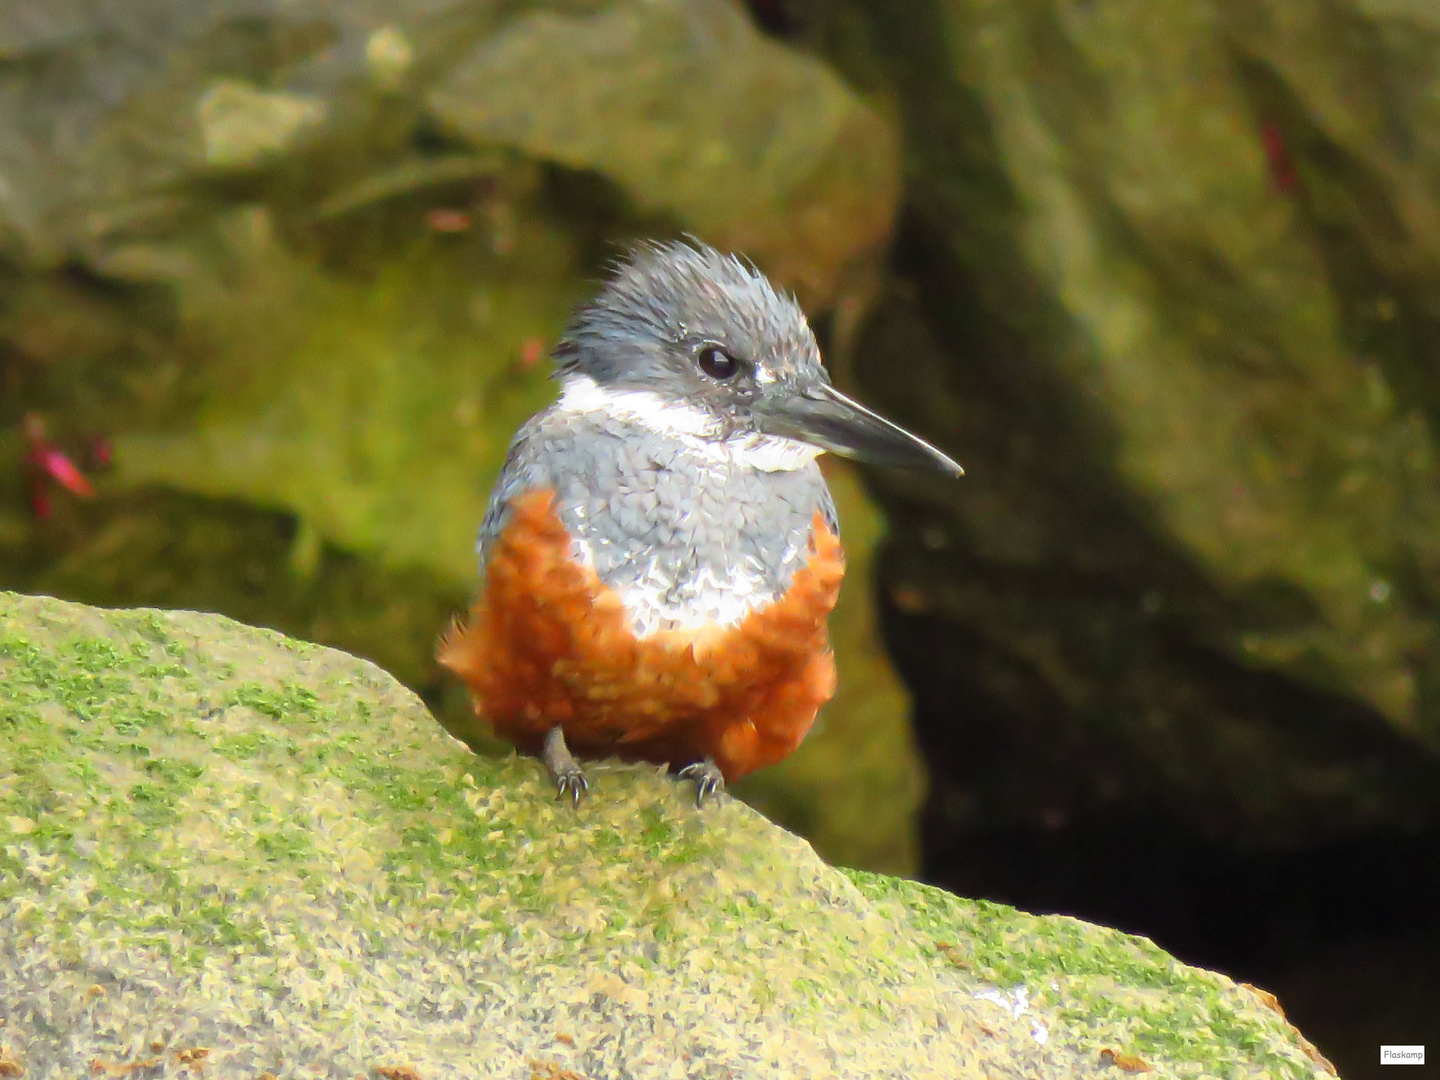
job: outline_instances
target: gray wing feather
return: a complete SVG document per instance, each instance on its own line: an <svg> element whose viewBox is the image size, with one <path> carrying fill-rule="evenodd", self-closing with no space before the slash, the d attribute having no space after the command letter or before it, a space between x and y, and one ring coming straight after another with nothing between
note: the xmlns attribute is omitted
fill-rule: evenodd
<svg viewBox="0 0 1440 1080"><path fill-rule="evenodd" d="M839 526L838 511L832 494L827 485L822 484L820 486L820 496L817 508L820 512L823 520L832 534L839 535Z"/></svg>
<svg viewBox="0 0 1440 1080"><path fill-rule="evenodd" d="M512 441L477 534L476 550L481 578L485 576L491 548L509 521L511 500L535 488L554 486L554 479L547 467L542 428L545 414L533 418L521 427Z"/></svg>

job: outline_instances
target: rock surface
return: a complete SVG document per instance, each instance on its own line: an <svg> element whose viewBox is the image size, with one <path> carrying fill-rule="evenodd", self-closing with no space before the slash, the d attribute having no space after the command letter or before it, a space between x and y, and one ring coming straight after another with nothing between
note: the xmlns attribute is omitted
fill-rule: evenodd
<svg viewBox="0 0 1440 1080"><path fill-rule="evenodd" d="M686 792L649 768L596 768L592 796L576 814L554 803L536 762L478 758L444 734L412 694L369 663L210 615L102 609L0 593L0 1059L26 1080L87 1074L179 1075L194 1064L218 1078L271 1075L560 1077L1068 1077L1138 1057L1155 1076L1318 1077L1329 1074L1262 995L1178 963L1145 941L1064 918L1039 919L900 880L827 868L807 845L731 799L697 813Z"/></svg>
<svg viewBox="0 0 1440 1080"><path fill-rule="evenodd" d="M441 122L479 143L515 146L533 158L601 172L618 180L642 211L672 215L718 245L745 252L815 307L829 306L845 284L845 275L876 256L889 238L900 182L895 131L824 64L761 34L741 6L720 0L629 0L563 15L544 8L516 19L474 50L427 98Z"/></svg>
<svg viewBox="0 0 1440 1080"><path fill-rule="evenodd" d="M1026 792L955 790L953 828L1155 805L1216 842L1294 848L1367 829L1421 827L1440 818L1440 638L1440 457L1436 453L1440 256L1439 9L1423 4L1171 0L1138 8L1123 0L910 1L797 6L796 30L880 99L895 101L905 137L907 187L890 287L856 345L854 379L866 397L935 438L969 469L954 488L875 473L899 543L882 558L911 685L933 690L934 769L964 773L965 753L940 750L948 738L981 745L1007 739L1005 773L1032 772Z"/></svg>

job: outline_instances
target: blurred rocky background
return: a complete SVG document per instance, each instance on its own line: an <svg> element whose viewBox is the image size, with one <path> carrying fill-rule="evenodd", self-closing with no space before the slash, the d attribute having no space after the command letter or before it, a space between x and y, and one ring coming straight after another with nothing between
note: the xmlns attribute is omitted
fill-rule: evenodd
<svg viewBox="0 0 1440 1080"><path fill-rule="evenodd" d="M958 891L1146 932L1181 957L1266 986L1348 1077L1376 1074L1379 1043L1421 1042L1440 1029L1440 503L1434 430L1440 419L1440 8L1430 0L358 0L0 0L0 586L90 602L212 609L376 658L454 723L465 707L430 659L435 635L468 600L474 528L511 431L552 394L546 356L569 310L630 242L687 233L748 253L811 311L838 382L957 455L970 474L954 485L899 473L836 471L853 571L835 625L842 694L800 753L743 792L838 862L918 875Z"/></svg>

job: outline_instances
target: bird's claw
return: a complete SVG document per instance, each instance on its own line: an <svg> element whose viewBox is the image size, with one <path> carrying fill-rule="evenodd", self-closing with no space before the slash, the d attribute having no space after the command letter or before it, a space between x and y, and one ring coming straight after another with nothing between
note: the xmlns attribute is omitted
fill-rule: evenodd
<svg viewBox="0 0 1440 1080"><path fill-rule="evenodd" d="M697 785L696 808L703 808L706 800L717 796L725 790L725 782L723 774L712 758L707 758L703 761L694 763L683 768L677 774L680 778L694 781Z"/></svg>
<svg viewBox="0 0 1440 1080"><path fill-rule="evenodd" d="M557 793L557 801L563 801L568 794L573 807L577 807L583 795L588 791L589 785L588 779L580 768L576 767L553 777Z"/></svg>
<svg viewBox="0 0 1440 1080"><path fill-rule="evenodd" d="M567 748L561 729L557 726L547 734L542 753L542 757L557 791L557 801L563 800L568 794L573 807L577 808L582 797L588 791L589 781Z"/></svg>

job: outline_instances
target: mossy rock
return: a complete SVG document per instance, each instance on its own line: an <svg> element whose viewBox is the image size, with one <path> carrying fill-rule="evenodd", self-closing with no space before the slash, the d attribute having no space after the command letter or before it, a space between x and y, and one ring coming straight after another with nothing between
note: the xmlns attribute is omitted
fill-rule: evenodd
<svg viewBox="0 0 1440 1080"><path fill-rule="evenodd" d="M434 662L436 634L468 604L469 584L447 581L419 569L398 569L325 543L306 574L298 572L293 554L305 535L290 516L233 500L214 500L159 489L61 504L45 523L3 512L8 496L21 500L0 472L0 588L49 594L104 607L154 606L208 610L344 649L376 662L422 696L442 724L482 754L505 754L509 747L476 722L463 686ZM871 558L885 526L851 469L836 464L828 474L840 511L848 574L830 625L840 672L838 691L799 750L782 764L745 778L733 793L792 831L800 832L832 863L888 873L911 874L918 868L917 811L926 783L909 724L909 699L878 639L874 616ZM8 447L0 430L0 460Z"/></svg>
<svg viewBox="0 0 1440 1080"><path fill-rule="evenodd" d="M1440 408L1433 371L1437 277L1440 37L1436 5L1182 0L1137 6L1114 0L872 0L842 3L792 2L791 31L896 110L904 132L906 191L887 282L856 340L850 388L875 408L938 443L968 468L958 485L877 471L869 479L895 529L880 562L888 596L887 637L920 704L915 717L935 783L931 822L956 836L1054 819L1104 822L1113 812L1162 815L1213 842L1294 850L1372 829L1415 828L1437 820L1440 760L1437 431Z"/></svg>
<svg viewBox="0 0 1440 1080"><path fill-rule="evenodd" d="M1257 994L1176 962L1145 941L1064 918L1040 919L903 881L827 867L807 845L732 799L697 812L687 792L650 767L596 767L591 798L576 811L554 802L537 762L477 757L446 735L411 694L372 664L213 615L142 610L113 612L5 593L0 601L0 1056L30 1079L103 1072L159 1075L201 1062L211 1077L405 1075L1059 1077L1138 1057L1156 1076L1313 1077L1325 1071L1303 1039Z"/></svg>

